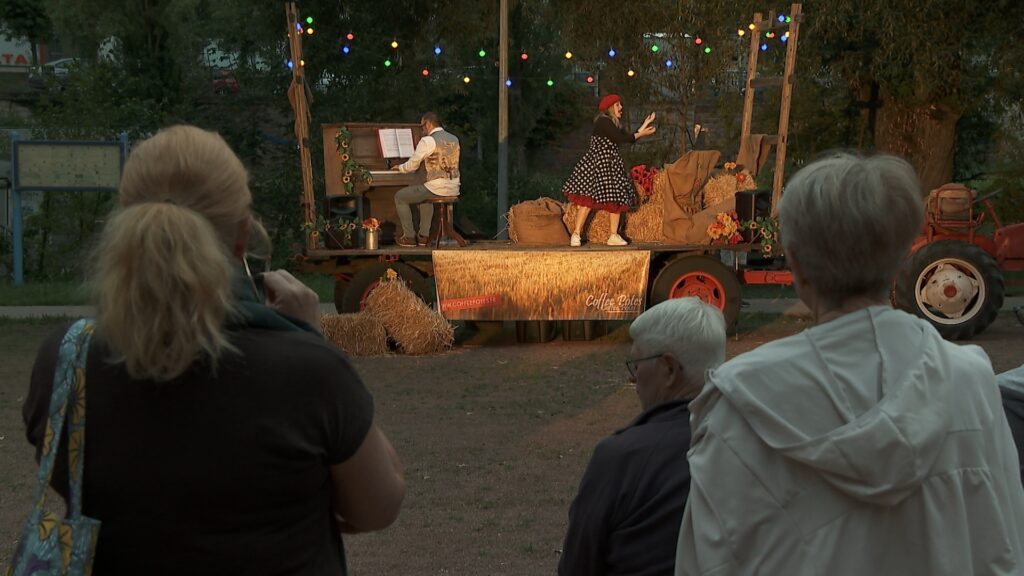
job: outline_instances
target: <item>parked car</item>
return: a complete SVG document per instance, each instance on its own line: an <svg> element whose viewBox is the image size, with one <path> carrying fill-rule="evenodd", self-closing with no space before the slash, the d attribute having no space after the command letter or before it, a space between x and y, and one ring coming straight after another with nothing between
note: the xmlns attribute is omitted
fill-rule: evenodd
<svg viewBox="0 0 1024 576"><path fill-rule="evenodd" d="M232 70L221 68L212 68L211 73L212 87L215 94L239 93L239 84Z"/></svg>
<svg viewBox="0 0 1024 576"><path fill-rule="evenodd" d="M81 59L75 58L63 58L46 63L31 70L28 77L28 83L31 88L38 89L45 89L49 78L60 82L67 78L73 69L79 65Z"/></svg>

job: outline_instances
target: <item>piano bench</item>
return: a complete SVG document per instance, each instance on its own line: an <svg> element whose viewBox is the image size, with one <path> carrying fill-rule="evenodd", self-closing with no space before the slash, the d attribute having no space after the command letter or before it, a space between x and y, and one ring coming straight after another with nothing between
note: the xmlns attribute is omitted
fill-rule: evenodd
<svg viewBox="0 0 1024 576"><path fill-rule="evenodd" d="M460 247L465 247L468 243L454 228L451 211L454 205L458 200L458 196L447 197L443 196L432 196L423 202L441 206L437 227L433 229L431 235L428 240L428 246L433 243L435 248L439 248L443 237L447 237L457 242Z"/></svg>

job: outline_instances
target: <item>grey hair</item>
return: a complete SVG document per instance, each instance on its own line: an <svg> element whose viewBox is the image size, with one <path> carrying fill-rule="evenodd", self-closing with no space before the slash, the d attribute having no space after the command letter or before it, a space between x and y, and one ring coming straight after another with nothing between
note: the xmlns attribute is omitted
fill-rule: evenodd
<svg viewBox="0 0 1024 576"><path fill-rule="evenodd" d="M666 300L650 308L632 322L629 331L637 349L645 355L672 353L684 368L684 377L688 386L703 387L705 372L720 365L725 360L726 327L723 314L719 309L693 297Z"/></svg>
<svg viewBox="0 0 1024 576"><path fill-rule="evenodd" d="M878 297L886 294L895 275L923 224L923 206L921 184L910 164L895 156L879 155L866 158L847 153L838 153L808 165L795 174L787 185L778 207L779 226L784 252L797 256L802 277L813 287L824 301L832 305L839 305L850 298L860 296Z"/></svg>

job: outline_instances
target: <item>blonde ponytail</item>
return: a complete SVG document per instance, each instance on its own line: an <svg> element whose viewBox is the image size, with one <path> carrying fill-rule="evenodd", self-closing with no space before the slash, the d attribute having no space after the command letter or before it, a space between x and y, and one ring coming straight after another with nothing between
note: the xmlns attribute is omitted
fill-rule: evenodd
<svg viewBox="0 0 1024 576"><path fill-rule="evenodd" d="M115 352L114 361L123 361L128 372L134 379L168 380L183 373L200 355L215 360L231 345L221 330L231 307L231 286L233 270L228 253L209 223L195 212L171 203L163 202L136 205L120 211L109 222L99 245L92 285L98 313L99 334Z"/></svg>
<svg viewBox="0 0 1024 576"><path fill-rule="evenodd" d="M126 164L119 193L120 205L107 223L96 250L89 283L97 309L97 334L109 345L115 362L123 362L131 378L164 381L180 375L199 359L206 359L214 366L225 351L234 350L225 332L225 321L233 311L232 282L238 262L231 250L249 224L251 199L245 168L219 135L186 125L164 130L137 146Z"/></svg>

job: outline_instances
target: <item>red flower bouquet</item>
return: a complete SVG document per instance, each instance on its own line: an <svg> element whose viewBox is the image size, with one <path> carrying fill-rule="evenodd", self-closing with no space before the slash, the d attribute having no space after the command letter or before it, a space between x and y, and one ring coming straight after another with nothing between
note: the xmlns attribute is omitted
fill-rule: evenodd
<svg viewBox="0 0 1024 576"><path fill-rule="evenodd" d="M632 179L642 191L643 197L649 197L653 194L654 184L654 177L658 174L659 170L653 167L649 168L644 164L631 167L630 174Z"/></svg>

